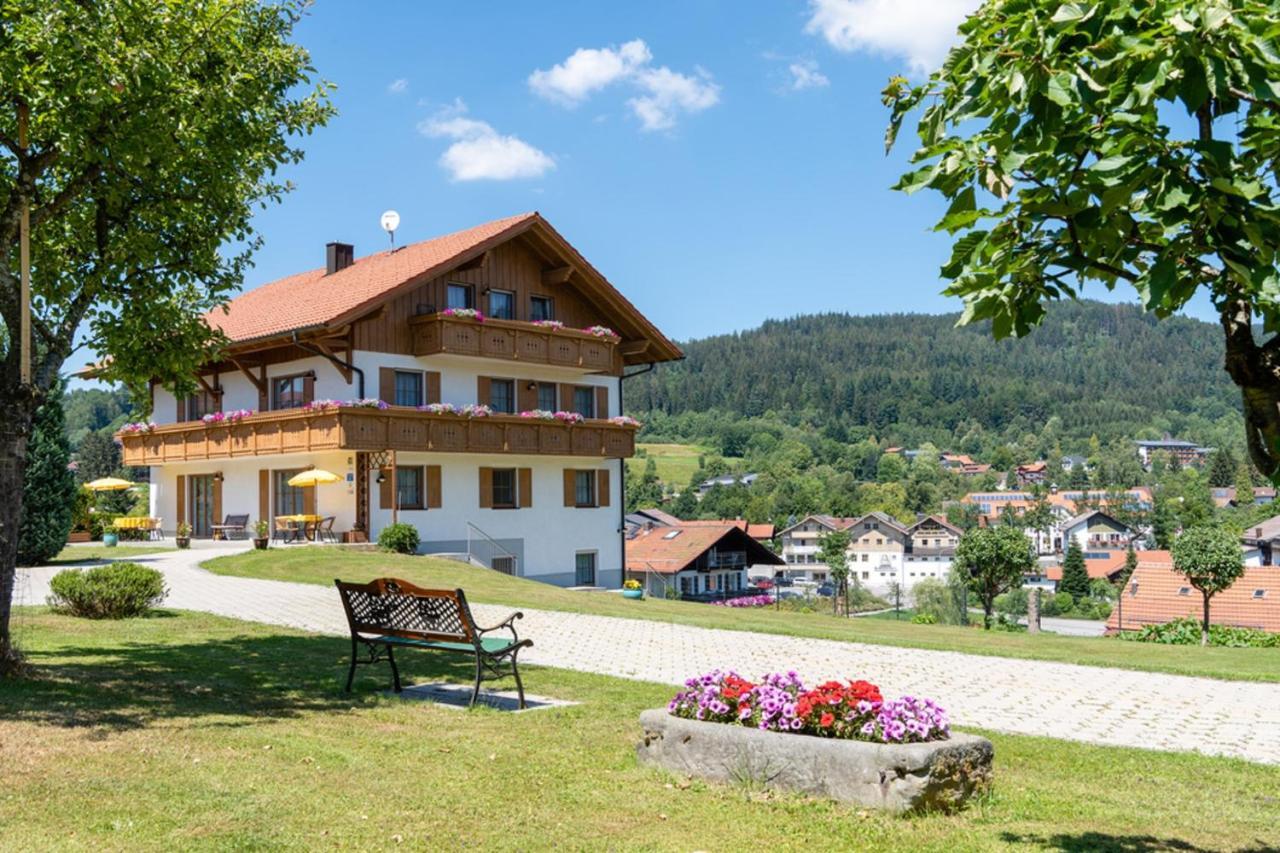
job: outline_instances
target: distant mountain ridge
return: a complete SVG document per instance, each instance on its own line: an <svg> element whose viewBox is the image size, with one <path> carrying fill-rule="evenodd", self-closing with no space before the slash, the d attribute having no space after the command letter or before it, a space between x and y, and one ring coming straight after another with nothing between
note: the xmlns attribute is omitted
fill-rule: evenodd
<svg viewBox="0 0 1280 853"><path fill-rule="evenodd" d="M1154 431L1189 432L1192 440L1208 440L1239 429L1239 394L1223 370L1222 331L1214 324L1181 316L1159 321L1136 306L1083 301L1053 304L1043 325L1025 339L994 341L986 324L955 328L958 314L812 315L767 321L757 329L682 343L688 358L628 381L625 393L629 411L670 415L715 410L746 418L770 412L842 431L870 432L882 437L947 441L975 428L1002 433L1014 427L1037 430L1053 416L1060 417L1063 439L1072 444L1096 434L1104 441Z"/></svg>

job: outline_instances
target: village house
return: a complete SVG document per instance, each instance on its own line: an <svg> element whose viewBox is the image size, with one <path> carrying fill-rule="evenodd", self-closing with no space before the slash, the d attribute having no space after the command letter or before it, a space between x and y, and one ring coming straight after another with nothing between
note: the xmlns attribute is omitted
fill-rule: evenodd
<svg viewBox="0 0 1280 853"><path fill-rule="evenodd" d="M1026 486L1040 484L1048 482L1050 471L1048 464L1044 460L1031 463L1021 464L1016 467L1015 473L1018 486Z"/></svg>
<svg viewBox="0 0 1280 853"><path fill-rule="evenodd" d="M1090 510L1065 520L1057 525L1056 550L1066 553L1072 541L1077 543L1086 557L1105 559L1114 551L1127 549L1139 533L1101 510Z"/></svg>
<svg viewBox="0 0 1280 853"><path fill-rule="evenodd" d="M771 523L750 523L743 519L687 520L682 520L662 510L654 508L642 508L627 514L624 520L629 531L641 528L655 526L667 527L674 526L706 526L729 525L737 526L758 542L768 545L775 535L775 525Z"/></svg>
<svg viewBox="0 0 1280 853"><path fill-rule="evenodd" d="M1044 555L1056 554L1064 550L1064 526L1071 526L1074 534L1079 532L1080 517L1095 508L1108 509L1118 499L1123 501L1122 509L1134 511L1149 511L1154 503L1149 487L1135 487L1119 493L1096 490L1050 490L1043 496L1052 519L1050 525L1042 529L1027 527L1025 531L1038 553ZM979 524L986 526L1000 523L1002 515L1011 514L1019 516L1036 506L1037 498L1031 491L1016 491L969 492L959 502L977 509ZM1146 530L1131 531L1131 536L1145 535ZM1089 540L1086 534L1081 541L1082 547ZM1105 537L1104 531L1098 530L1099 537ZM1094 540L1100 546L1104 538Z"/></svg>
<svg viewBox="0 0 1280 853"><path fill-rule="evenodd" d="M749 487L758 479L759 475L755 473L748 473L739 475L729 474L707 479L698 485L695 491L696 497L700 500L713 488L717 486L728 488L738 485Z"/></svg>
<svg viewBox="0 0 1280 853"><path fill-rule="evenodd" d="M1237 500L1236 487L1211 488L1211 497L1216 507L1238 506L1241 504ZM1252 498L1249 503L1260 506L1274 503L1276 496L1276 489L1272 487L1253 487L1252 492Z"/></svg>
<svg viewBox="0 0 1280 853"><path fill-rule="evenodd" d="M749 536L743 528L735 524L697 523L669 526L652 526L637 529L627 537L626 578L641 583L649 595L657 597L677 596L686 600L717 600L748 594L748 568L752 566L782 566L783 559Z"/></svg>
<svg viewBox="0 0 1280 853"><path fill-rule="evenodd" d="M1164 454L1171 458L1176 458L1181 465L1200 466L1214 449L1200 446L1192 442L1167 437L1159 440L1138 440L1134 442L1139 460L1145 469L1149 470L1157 454Z"/></svg>
<svg viewBox="0 0 1280 853"><path fill-rule="evenodd" d="M1181 618L1203 619L1203 596L1182 574L1175 571L1169 552L1156 552L1164 557L1142 559L1127 582L1107 622L1107 633L1137 630L1146 625L1161 624ZM1210 624L1250 628L1280 634L1280 574L1273 567L1246 566L1244 574L1229 588L1213 596L1210 607Z"/></svg>
<svg viewBox="0 0 1280 853"><path fill-rule="evenodd" d="M1242 536L1242 546L1246 565L1263 566L1275 566L1280 563L1280 516L1276 516L1257 523L1246 530Z"/></svg>
<svg viewBox="0 0 1280 853"><path fill-rule="evenodd" d="M1102 557L1086 557L1085 562L1086 571L1090 580L1104 580L1113 584L1118 583L1124 576L1128 556L1127 549L1110 553ZM1045 567L1042 571L1028 576L1024 586L1044 588L1054 593L1062 579L1062 567L1059 563ZM1163 550L1137 550L1134 554L1139 562L1148 562L1167 563L1171 561L1171 553Z"/></svg>
<svg viewBox="0 0 1280 853"><path fill-rule="evenodd" d="M193 526L195 536L210 536L226 514L266 520L276 536L332 535L347 541L371 539L396 520L418 528L424 553L461 553L501 571L565 586L619 586L624 564L622 466L634 452L635 424L622 416L622 380L626 367L679 359L683 354L537 213L528 213L358 259L349 244L329 243L324 266L250 290L206 318L229 342L219 358L201 368L198 393L178 400L165 388L152 387L155 425L130 426L120 433L124 464L150 467L150 515ZM338 474L338 484L296 488L288 480L312 467Z"/></svg>

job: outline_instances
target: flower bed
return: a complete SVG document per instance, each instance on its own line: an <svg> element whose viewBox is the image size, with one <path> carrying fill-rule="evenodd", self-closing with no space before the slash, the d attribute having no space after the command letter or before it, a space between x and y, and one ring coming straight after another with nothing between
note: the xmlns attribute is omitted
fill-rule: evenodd
<svg viewBox="0 0 1280 853"><path fill-rule="evenodd" d="M827 682L808 690L795 672L773 673L754 683L734 673L717 670L689 680L667 708L644 711L639 718L645 734L636 751L640 760L675 772L712 781L736 783L751 782L767 788L785 789L891 811L956 808L991 783L992 743L978 736L951 732L945 711L931 700L906 697L886 701L877 686L865 681Z"/></svg>
<svg viewBox="0 0 1280 853"><path fill-rule="evenodd" d="M713 606L722 606L738 608L746 608L772 606L774 602L773 596L767 595L751 595L722 600L718 600L710 602Z"/></svg>
<svg viewBox="0 0 1280 853"><path fill-rule="evenodd" d="M226 412L216 412L207 414L202 417L202 421L207 425L213 426L236 423L256 413L254 411L245 409L239 409Z"/></svg>
<svg viewBox="0 0 1280 853"><path fill-rule="evenodd" d="M120 432L128 434L146 433L150 433L154 431L156 427L155 423L147 422L133 422L124 424L120 429Z"/></svg>
<svg viewBox="0 0 1280 853"><path fill-rule="evenodd" d="M362 399L341 401L329 399L316 400L306 404L301 409L306 412L320 412L345 408L363 408L383 410L390 408L389 404L377 398L366 398Z"/></svg>
<svg viewBox="0 0 1280 853"><path fill-rule="evenodd" d="M462 308L448 308L441 312L442 316L454 318L471 319L477 322L484 322L485 317L479 310Z"/></svg>
<svg viewBox="0 0 1280 853"><path fill-rule="evenodd" d="M860 680L842 684L833 680L807 690L795 672L767 674L760 683L747 681L731 671L716 670L685 681L685 688L670 701L667 709L673 716L715 722L739 724L765 730L888 743L913 743L947 739L951 735L946 711L931 700L907 696L886 703L876 685Z"/></svg>

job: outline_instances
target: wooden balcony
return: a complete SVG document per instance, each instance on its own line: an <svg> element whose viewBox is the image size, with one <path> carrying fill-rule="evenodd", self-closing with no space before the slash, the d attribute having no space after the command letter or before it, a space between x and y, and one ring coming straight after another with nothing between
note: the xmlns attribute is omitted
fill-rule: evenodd
<svg viewBox="0 0 1280 853"><path fill-rule="evenodd" d="M576 368L587 372L617 374L622 370L622 359L617 339L598 337L578 330L548 328L528 322L487 319L480 323L471 319L450 317L437 313L413 317L409 321L413 334L415 356L450 354Z"/></svg>
<svg viewBox="0 0 1280 853"><path fill-rule="evenodd" d="M293 410L258 413L231 425L210 426L198 421L158 426L148 433L119 433L123 464L133 466L161 465L168 463L336 450L548 455L618 459L634 455L636 428L593 419L574 426L508 415L472 418L393 407L385 410L350 407L320 412Z"/></svg>

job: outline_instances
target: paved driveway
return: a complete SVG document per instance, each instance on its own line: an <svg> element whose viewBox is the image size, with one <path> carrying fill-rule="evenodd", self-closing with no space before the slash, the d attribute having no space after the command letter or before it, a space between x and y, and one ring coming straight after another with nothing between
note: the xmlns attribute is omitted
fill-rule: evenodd
<svg viewBox="0 0 1280 853"><path fill-rule="evenodd" d="M1015 733L1056 737L1104 744L1208 752L1280 764L1280 684L1223 681L1116 669L704 628L669 623L526 609L520 632L536 642L523 658L533 663L669 684L717 666L733 668L750 677L774 670L796 669L806 681L859 677L879 683L886 694L916 694L934 697L950 710L955 723ZM199 562L237 546L137 557L163 571L171 591L166 606L345 636L345 621L335 592L326 586L217 576L198 568ZM43 603L52 569L21 570L18 585L18 603ZM473 605L480 622L497 622L511 610L503 606Z"/></svg>

